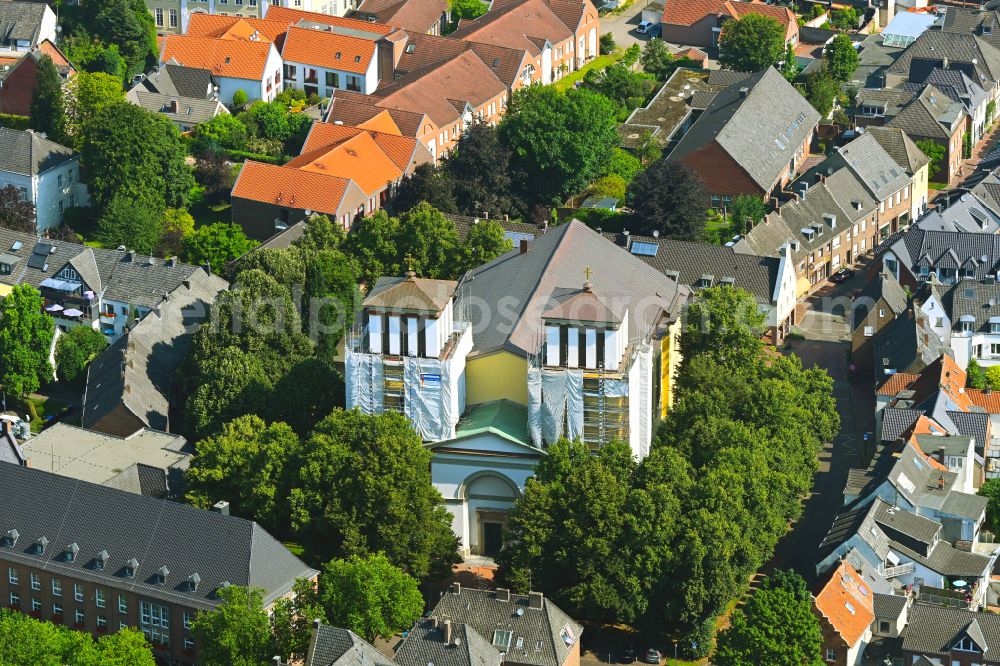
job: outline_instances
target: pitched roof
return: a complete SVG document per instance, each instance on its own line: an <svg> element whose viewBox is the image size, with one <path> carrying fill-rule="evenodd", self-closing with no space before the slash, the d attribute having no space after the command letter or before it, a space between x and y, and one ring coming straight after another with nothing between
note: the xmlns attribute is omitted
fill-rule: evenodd
<svg viewBox="0 0 1000 666"><path fill-rule="evenodd" d="M876 392L877 395L890 396L895 396L901 391L907 388L918 378L919 374L903 373L896 373L885 380Z"/></svg>
<svg viewBox="0 0 1000 666"><path fill-rule="evenodd" d="M282 21L239 16L225 16L200 12L194 12L190 14L186 35L198 37L208 37L235 40L248 40L268 41L273 42L280 48L285 33L289 24Z"/></svg>
<svg viewBox="0 0 1000 666"><path fill-rule="evenodd" d="M0 126L0 171L27 176L35 176L54 167L58 166L77 157L77 153L70 148L54 142L31 130L16 130Z"/></svg>
<svg viewBox="0 0 1000 666"><path fill-rule="evenodd" d="M171 387L175 371L187 354L193 333L208 316L208 309L220 291L228 287L228 283L220 277L198 270L93 361L88 371L81 418L82 425L90 429L122 404L149 429L168 431Z"/></svg>
<svg viewBox="0 0 1000 666"><path fill-rule="evenodd" d="M990 331L991 318L995 324L1000 322L1000 285L995 282L987 284L971 280L963 280L947 289L943 294L942 304L954 327L961 322L971 322L973 331L978 332Z"/></svg>
<svg viewBox="0 0 1000 666"><path fill-rule="evenodd" d="M873 135L865 133L837 149L838 157L851 168L865 186L879 201L883 201L909 184L911 179L907 176L902 166L898 165Z"/></svg>
<svg viewBox="0 0 1000 666"><path fill-rule="evenodd" d="M377 649L349 630L322 624L317 620L314 625L308 654L304 666L395 666L394 662L383 656Z"/></svg>
<svg viewBox="0 0 1000 666"><path fill-rule="evenodd" d="M265 67L273 46L271 42L221 39L183 35L168 35L164 42L159 61L164 63L173 60L184 66L209 70L214 76L260 81L265 75Z"/></svg>
<svg viewBox="0 0 1000 666"><path fill-rule="evenodd" d="M317 29L294 27L288 28L282 53L283 61L362 74L366 73L376 52L377 43L373 40Z"/></svg>
<svg viewBox="0 0 1000 666"><path fill-rule="evenodd" d="M212 74L209 70L182 66L168 61L158 69L142 79L133 89L144 90L148 92L180 97L202 100L206 100L214 98ZM209 16L204 14L196 14L196 16Z"/></svg>
<svg viewBox="0 0 1000 666"><path fill-rule="evenodd" d="M127 101L143 108L148 111L161 114L173 122L193 126L210 120L219 114L228 114L226 107L219 101L215 99L200 99L180 97L174 95L150 92L136 87L129 91L125 97Z"/></svg>
<svg viewBox="0 0 1000 666"><path fill-rule="evenodd" d="M990 414L1000 414L1000 392L994 392L989 390L985 390L966 388L966 394L972 403L981 408Z"/></svg>
<svg viewBox="0 0 1000 666"><path fill-rule="evenodd" d="M553 304L542 313L542 318L551 321L558 321L620 325L622 313L614 312L605 300L594 292L588 279L582 288L577 289L559 290L553 293Z"/></svg>
<svg viewBox="0 0 1000 666"><path fill-rule="evenodd" d="M910 271L916 274L918 263L929 261L932 271L935 264L951 250L958 265L973 270L972 279L976 281L986 280L991 273L995 275L1000 266L1000 236L991 233L926 230L917 225L911 225L906 231L890 239L886 244L889 248Z"/></svg>
<svg viewBox="0 0 1000 666"><path fill-rule="evenodd" d="M988 43L979 36L967 33L932 30L927 30L905 49L902 53L888 68L889 73L905 77L912 81L921 82L931 70L941 65L946 58L951 66L959 64L969 67L975 74L974 80L981 85L985 82L1000 80L1000 50Z"/></svg>
<svg viewBox="0 0 1000 666"><path fill-rule="evenodd" d="M924 413L922 409L887 407L882 412L882 432L881 437L883 441L894 441L900 438L905 432L911 428Z"/></svg>
<svg viewBox="0 0 1000 666"><path fill-rule="evenodd" d="M348 34L352 31L356 34L387 35L395 31L395 27L378 23L314 12L305 11L282 6L272 5L268 9L266 18L271 21L281 22L288 26L298 24L303 21L310 22L332 27Z"/></svg>
<svg viewBox="0 0 1000 666"><path fill-rule="evenodd" d="M941 656L948 656L955 644L967 635L977 643L982 651L991 653L1000 650L1000 617L992 613L978 613L962 609L925 604L915 604L909 612L906 629L903 633L902 650L911 653L920 653Z"/></svg>
<svg viewBox="0 0 1000 666"><path fill-rule="evenodd" d="M0 546L5 560L76 579L130 591L144 597L197 609L210 610L218 604L217 590L225 583L263 588L266 605L288 592L296 578L310 578L317 575L255 522L162 499L156 499L21 466L0 464L0 503L5 507L0 531L17 530L21 535L13 546ZM139 562L134 578L123 575L127 562L134 558ZM110 555L102 570L93 566L96 557L103 550ZM78 545L78 554L72 562L63 557L69 544ZM33 545L43 535L49 542L43 553L36 553ZM166 567L165 583L159 585L153 577L161 567ZM187 581L196 572L201 579L196 589L191 589Z"/></svg>
<svg viewBox="0 0 1000 666"><path fill-rule="evenodd" d="M419 278L409 273L405 278L381 277L363 303L364 308L374 308L392 311L415 311L433 313L440 313L453 298L457 284L456 281Z"/></svg>
<svg viewBox="0 0 1000 666"><path fill-rule="evenodd" d="M526 50L535 55L541 54L540 44L546 40L554 45L573 38L573 32L545 0L515 0L499 8L495 8L478 18L463 24L450 37L458 39L469 39L475 41Z"/></svg>
<svg viewBox="0 0 1000 666"><path fill-rule="evenodd" d="M388 184L399 180L416 160L417 139L395 136L343 126L316 122L300 155L289 162L282 168L320 174L352 181L369 197L385 188Z"/></svg>
<svg viewBox="0 0 1000 666"><path fill-rule="evenodd" d="M455 620L440 618L422 618L409 633L396 653L394 661L401 666L425 666L429 664L444 666L500 666L503 662L503 658L499 650L491 644L489 640L466 624Z"/></svg>
<svg viewBox="0 0 1000 666"><path fill-rule="evenodd" d="M820 590L815 596L815 607L849 646L856 646L875 619L873 591L852 566L844 560L832 571Z"/></svg>
<svg viewBox="0 0 1000 666"><path fill-rule="evenodd" d="M378 98L337 90L331 98L326 119L326 123L340 123L344 125L365 128L367 123L381 114L387 113L398 129L401 135L414 137L423 133L427 115L421 111L412 111L395 108L385 108L378 106Z"/></svg>
<svg viewBox="0 0 1000 666"><path fill-rule="evenodd" d="M902 129L912 137L949 139L957 125L968 114L961 104L952 101L943 93L932 85L927 85L919 95L888 122L887 126Z"/></svg>
<svg viewBox="0 0 1000 666"><path fill-rule="evenodd" d="M48 7L47 3L23 2L0 2L0 44L11 43L18 41L28 41L32 46L38 43L45 14Z"/></svg>
<svg viewBox="0 0 1000 666"><path fill-rule="evenodd" d="M578 221L573 220L529 241L527 252L515 249L488 263L471 271L459 283L460 300L482 303L496 312L499 301L514 302L510 313L514 323L508 327L491 326L474 336L474 354L485 354L505 349L521 355L538 352L541 342L542 313L549 309L560 290L577 289L583 284L585 266L601 267L589 276L595 292L607 300L629 308L629 342L636 343L657 336L663 317L675 320L688 296L690 289L671 280L655 269Z"/></svg>
<svg viewBox="0 0 1000 666"><path fill-rule="evenodd" d="M336 215L347 189L352 186L349 179L320 173L273 165L247 160L234 185L231 196L248 200L306 210L306 209L329 215Z"/></svg>
<svg viewBox="0 0 1000 666"><path fill-rule="evenodd" d="M425 33L433 28L439 22L449 6L447 0L364 0L354 12L372 16L379 22L420 33Z"/></svg>
<svg viewBox="0 0 1000 666"><path fill-rule="evenodd" d="M898 619L908 604L908 599L905 595L899 594L889 594L874 592L873 599L874 612L877 619L894 621Z"/></svg>
<svg viewBox="0 0 1000 666"><path fill-rule="evenodd" d="M819 114L772 66L719 92L670 154L667 159L681 159L686 155L714 141L765 191L769 191L775 182L786 169L792 155L810 134L819 121Z"/></svg>

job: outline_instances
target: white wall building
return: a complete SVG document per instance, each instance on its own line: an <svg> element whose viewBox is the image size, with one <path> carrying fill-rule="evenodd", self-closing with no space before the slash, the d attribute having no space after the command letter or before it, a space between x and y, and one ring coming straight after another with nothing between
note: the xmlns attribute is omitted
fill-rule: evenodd
<svg viewBox="0 0 1000 666"><path fill-rule="evenodd" d="M35 207L37 229L41 231L57 227L62 223L65 208L89 205L89 198L86 187L80 180L79 157L75 151L47 139L42 135L29 130L23 131L0 127L0 188L12 185L18 189L24 199L32 202Z"/></svg>

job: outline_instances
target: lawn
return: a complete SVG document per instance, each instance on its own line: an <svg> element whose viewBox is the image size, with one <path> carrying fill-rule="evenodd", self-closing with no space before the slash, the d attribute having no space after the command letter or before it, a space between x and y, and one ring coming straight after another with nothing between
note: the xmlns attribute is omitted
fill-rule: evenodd
<svg viewBox="0 0 1000 666"><path fill-rule="evenodd" d="M204 201L198 202L190 207L189 212L195 221L195 228L200 228L204 226L220 222L227 223L231 223L231 206L230 202L225 200L211 203Z"/></svg>
<svg viewBox="0 0 1000 666"><path fill-rule="evenodd" d="M581 81L585 76L587 72L593 69L602 69L616 62L623 56L623 52L619 51L612 54L602 55L595 58L581 68L573 72L552 84L558 90L563 92L574 86L577 81Z"/></svg>
<svg viewBox="0 0 1000 666"><path fill-rule="evenodd" d="M45 396L36 395L28 398L34 407L38 418L31 421L31 427L32 433L37 433L41 431L45 421L46 417L57 414L65 408L67 404L58 400L45 397ZM17 414L22 417L29 416L29 410L23 401L8 399L8 407ZM69 423L74 423L74 419L79 419L78 415L70 414L66 421Z"/></svg>

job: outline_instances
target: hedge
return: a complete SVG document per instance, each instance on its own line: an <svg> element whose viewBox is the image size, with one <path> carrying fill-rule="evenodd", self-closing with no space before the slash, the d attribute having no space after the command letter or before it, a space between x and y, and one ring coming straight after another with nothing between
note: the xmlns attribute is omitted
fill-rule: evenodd
<svg viewBox="0 0 1000 666"><path fill-rule="evenodd" d="M232 161L240 161L246 159L278 165L281 165L290 160L287 156L274 156L249 152L245 151L230 149L225 149L224 151Z"/></svg>
<svg viewBox="0 0 1000 666"><path fill-rule="evenodd" d="M17 130L27 130L29 127L30 117L11 114L0 113L0 127L5 127Z"/></svg>

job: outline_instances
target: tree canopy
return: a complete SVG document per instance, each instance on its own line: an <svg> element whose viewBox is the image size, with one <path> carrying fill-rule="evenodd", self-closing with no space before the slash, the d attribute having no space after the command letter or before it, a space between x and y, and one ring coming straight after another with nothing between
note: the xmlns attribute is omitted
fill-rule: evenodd
<svg viewBox="0 0 1000 666"><path fill-rule="evenodd" d="M192 621L190 630L199 648L199 662L205 666L259 666L267 662L274 654L275 647L268 614L263 607L262 591L231 585L217 591L220 602L213 611L198 613Z"/></svg>
<svg viewBox="0 0 1000 666"><path fill-rule="evenodd" d="M661 159L637 175L628 189L628 200L635 213L637 231L648 234L657 231L661 236L687 240L700 240L704 237L708 196L700 176L689 167L680 162Z"/></svg>
<svg viewBox="0 0 1000 666"><path fill-rule="evenodd" d="M42 382L51 381L52 369L49 359L49 352L55 330L55 324L51 317L43 312L44 299L32 285L20 284L15 286L9 294L0 300L0 389L21 398L39 389Z"/></svg>
<svg viewBox="0 0 1000 666"><path fill-rule="evenodd" d="M853 42L847 34L839 32L827 46L824 55L826 69L833 78L841 82L850 81L859 64L860 58Z"/></svg>
<svg viewBox="0 0 1000 666"><path fill-rule="evenodd" d="M121 79L112 75L102 72L81 71L72 77L65 85L66 133L72 145L78 149L83 145L84 128L103 108L123 100L123 93Z"/></svg>
<svg viewBox="0 0 1000 666"><path fill-rule="evenodd" d="M95 641L90 634L33 618L20 612L3 608L0 612L0 663L9 666L153 666L155 662L151 649L141 631L131 628L125 628L104 636Z"/></svg>
<svg viewBox="0 0 1000 666"><path fill-rule="evenodd" d="M45 133L49 139L58 143L67 143L66 129L67 121L63 96L62 81L51 57L44 54L37 63L37 85L32 95L30 109L30 120L31 126L35 131Z"/></svg>
<svg viewBox="0 0 1000 666"><path fill-rule="evenodd" d="M220 269L229 262L243 255L255 246L256 242L248 239L240 225L231 223L217 222L194 230L184 236L182 244L185 258L187 262L197 265L207 264Z"/></svg>
<svg viewBox="0 0 1000 666"><path fill-rule="evenodd" d="M737 20L725 21L719 39L719 61L726 68L746 72L756 72L772 66L781 61L785 53L785 27L774 18L756 13L750 13Z"/></svg>
<svg viewBox="0 0 1000 666"><path fill-rule="evenodd" d="M34 204L29 200L23 197L18 187L11 184L0 188L0 226L14 230L32 233L36 230L35 217L36 213Z"/></svg>
<svg viewBox="0 0 1000 666"><path fill-rule="evenodd" d="M86 326L73 327L58 339L55 354L57 370L57 377L61 382L72 383L82 383L86 376L86 368L108 345L107 339L100 331Z"/></svg>

